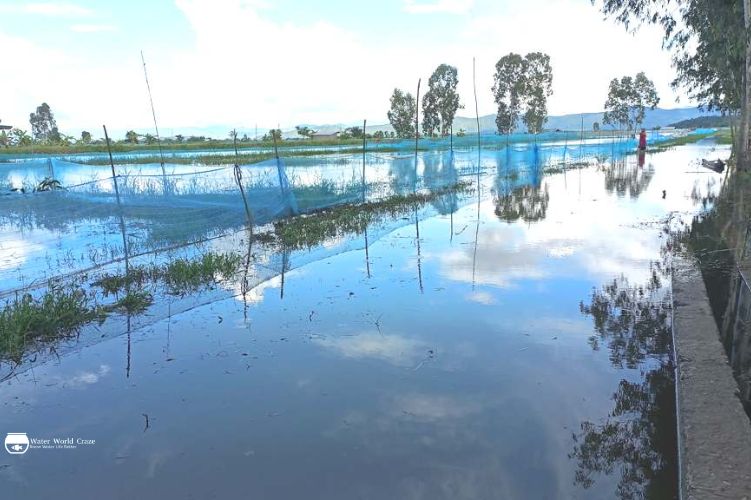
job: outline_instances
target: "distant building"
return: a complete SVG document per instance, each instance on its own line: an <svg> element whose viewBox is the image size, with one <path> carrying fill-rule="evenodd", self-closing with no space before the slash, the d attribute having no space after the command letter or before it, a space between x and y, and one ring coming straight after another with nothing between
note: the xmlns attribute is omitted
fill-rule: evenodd
<svg viewBox="0 0 751 500"><path fill-rule="evenodd" d="M7 130L11 130L13 127L10 125L3 125L0 119L0 131Z"/></svg>
<svg viewBox="0 0 751 500"><path fill-rule="evenodd" d="M311 139L316 140L335 140L339 138L339 136L340 132L326 133L321 133L315 132L317 133L312 134Z"/></svg>

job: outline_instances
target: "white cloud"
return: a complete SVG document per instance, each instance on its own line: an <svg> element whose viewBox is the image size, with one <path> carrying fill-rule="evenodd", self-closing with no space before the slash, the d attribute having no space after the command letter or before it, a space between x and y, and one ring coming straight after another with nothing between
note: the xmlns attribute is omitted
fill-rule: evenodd
<svg viewBox="0 0 751 500"><path fill-rule="evenodd" d="M366 358L382 360L398 366L413 366L426 356L427 346L424 342L414 339L392 334L382 335L375 333L365 333L350 337L325 338L314 340L317 344L330 349L347 358L361 359Z"/></svg>
<svg viewBox="0 0 751 500"><path fill-rule="evenodd" d="M75 24L70 27L71 31L82 33L87 33L110 32L117 31L117 27L113 25L105 24Z"/></svg>
<svg viewBox="0 0 751 500"><path fill-rule="evenodd" d="M40 2L38 3L28 3L20 5L0 5L0 12L13 13L18 13L57 17L88 17L94 13L90 9L74 4L63 2Z"/></svg>
<svg viewBox="0 0 751 500"><path fill-rule="evenodd" d="M669 82L673 75L668 55L660 50L661 38L655 30L642 30L636 38L606 20L587 2L568 0L533 0L505 5L500 9L482 9L467 0L417 0L401 5L414 11L464 11L452 31L410 41L410 31L390 37L375 37L357 28L337 24L333 19L284 20L267 0L174 0L192 31L192 40L148 50L146 56L160 128L179 134L182 128L217 126L245 129L281 126L286 129L298 124L354 123L365 118L372 124L385 123L389 96L395 86L414 92L419 77L425 81L438 64L447 63L459 67L459 93L467 113L472 113L472 55L477 57L477 85L480 114L494 113L495 107L490 90L495 61L509 50L524 53L538 49L551 55L554 74L554 93L549 104L551 114L602 110L610 78L643 70L654 79L666 107L673 103ZM13 46L3 83L13 99L0 97L4 123L26 123L29 111L44 100L51 104L62 130L76 134L76 130L99 128L103 122L113 129L151 128L151 117L140 61L138 38L124 37L120 45L132 55L109 61L102 52L68 50L63 46L42 46L34 40L0 35L1 46ZM91 11L65 3L36 3L36 12L63 12L82 15ZM81 32L109 29L107 24L81 22L69 28ZM56 74L56 86L48 86L48 74ZM27 46L33 55L17 49Z"/></svg>
<svg viewBox="0 0 751 500"><path fill-rule="evenodd" d="M427 1L405 0L404 5L404 11L412 14L435 13L445 13L460 14L468 12L474 4L474 0L441 0Z"/></svg>

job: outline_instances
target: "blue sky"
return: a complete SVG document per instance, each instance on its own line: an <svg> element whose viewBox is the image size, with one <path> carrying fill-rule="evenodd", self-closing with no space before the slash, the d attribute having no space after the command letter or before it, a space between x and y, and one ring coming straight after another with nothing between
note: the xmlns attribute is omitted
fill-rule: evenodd
<svg viewBox="0 0 751 500"><path fill-rule="evenodd" d="M414 92L418 78L427 79L435 66L443 62L458 66L464 116L474 111L471 80L473 55L477 58L477 84L481 115L495 112L490 91L494 63L506 53L539 50L550 54L554 72L554 94L549 104L551 114L602 110L610 78L644 70L656 83L664 107L676 107L675 95L668 86L672 75L669 56L660 49L660 33L648 28L633 36L602 16L589 0L529 0L524 2L496 0L387 0L379 2L275 0L224 0L34 1L0 0L0 43L6 48L0 100L0 120L28 128L28 115L41 101L49 102L63 131L76 133L82 129L96 129L106 122L112 129L149 128L151 118L139 54L145 52L160 125L168 131L179 132L181 128L219 125L242 128L290 127L300 123L355 123L366 117L370 123L385 123L389 95L395 86Z"/></svg>

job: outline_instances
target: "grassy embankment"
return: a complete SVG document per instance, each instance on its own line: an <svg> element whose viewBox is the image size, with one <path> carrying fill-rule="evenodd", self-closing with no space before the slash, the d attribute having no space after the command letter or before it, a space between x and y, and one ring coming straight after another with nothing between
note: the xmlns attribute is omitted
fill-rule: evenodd
<svg viewBox="0 0 751 500"><path fill-rule="evenodd" d="M75 144L67 146L63 145L38 144L26 146L12 146L0 149L0 153L18 155L45 154L66 155L94 153L104 153L108 151L106 144L99 143L95 144ZM176 151L216 150L219 151L234 150L234 143L230 140L209 140L196 142L162 142L162 149ZM279 141L277 145L280 151L285 149L306 146L329 146L354 145L362 144L362 139L328 139L322 140ZM136 144L124 142L111 143L112 152L140 154L149 152L158 157L158 144ZM274 145L273 141L247 141L237 143L238 149L249 148L264 148L273 149ZM388 144L393 141L389 139L377 140L369 138L368 142L376 142Z"/></svg>

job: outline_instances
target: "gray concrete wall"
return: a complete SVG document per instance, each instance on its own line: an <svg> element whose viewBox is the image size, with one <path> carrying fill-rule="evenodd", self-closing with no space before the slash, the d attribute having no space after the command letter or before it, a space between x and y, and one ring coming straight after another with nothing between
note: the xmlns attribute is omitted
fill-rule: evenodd
<svg viewBox="0 0 751 500"><path fill-rule="evenodd" d="M672 291L673 305L673 332L677 362L677 393L679 453L682 499L687 500L739 499L751 500L751 424L737 396L738 388L719 337L719 332L711 310L701 273L693 257L676 256L673 265Z"/></svg>

